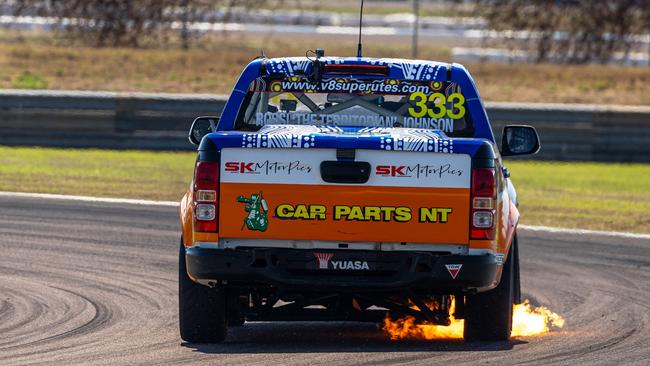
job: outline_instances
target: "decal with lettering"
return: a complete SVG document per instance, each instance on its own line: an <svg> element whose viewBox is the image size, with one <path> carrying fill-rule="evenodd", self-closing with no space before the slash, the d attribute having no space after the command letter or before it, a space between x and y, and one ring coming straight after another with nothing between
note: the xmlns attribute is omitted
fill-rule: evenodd
<svg viewBox="0 0 650 366"><path fill-rule="evenodd" d="M415 93L420 93L429 94L442 90L446 84L438 81L427 82L392 79L374 79L326 78L318 82L314 82L304 78L294 76L286 79L273 81L267 84L266 92L279 93L331 93L364 94L371 93L389 95L407 95Z"/></svg>
<svg viewBox="0 0 650 366"><path fill-rule="evenodd" d="M387 151L359 149L355 153L355 160L370 163L372 171L365 186L384 186L446 188L460 188L469 187L470 183L471 158L466 154L441 154L418 152L406 152L398 155ZM224 183L293 184L320 184L329 185L334 183L324 182L321 176L320 162L337 160L335 149L314 149L296 154L284 149L267 149L262 153L255 149L226 148L221 151L221 168L220 181ZM392 139L384 139L384 144L392 143ZM382 129L376 129L377 133L382 133ZM415 145L416 141L408 141Z"/></svg>
<svg viewBox="0 0 650 366"><path fill-rule="evenodd" d="M348 126L371 127L391 127L422 128L442 131L448 133L454 133L454 120L443 116L437 117L426 116L426 113L419 116L393 116L356 114L325 114L298 112L261 112L255 114L255 125L259 126L276 125L302 125L325 126Z"/></svg>
<svg viewBox="0 0 650 366"><path fill-rule="evenodd" d="M332 219L336 221L397 222L410 222L415 216L418 223L439 223L444 224L448 222L453 211L453 208L437 207L423 207L413 208L405 206L376 206L368 205L364 206L354 205L334 205L329 207L323 204L298 204L282 203L277 205L273 211L275 212L275 218L286 220L323 220Z"/></svg>
<svg viewBox="0 0 650 366"><path fill-rule="evenodd" d="M408 100L415 104L407 109L411 117L419 118L427 116L431 118L441 118L446 116L452 119L460 119L465 116L466 110L464 105L465 99L463 95L459 93L453 93L448 96L442 93L437 92L428 95L423 92L417 92L410 95Z"/></svg>

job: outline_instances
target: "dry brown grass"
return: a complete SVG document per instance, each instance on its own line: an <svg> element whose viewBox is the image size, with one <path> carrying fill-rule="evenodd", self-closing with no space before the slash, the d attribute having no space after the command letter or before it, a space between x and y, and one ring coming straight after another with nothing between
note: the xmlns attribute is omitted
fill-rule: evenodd
<svg viewBox="0 0 650 366"><path fill-rule="evenodd" d="M537 65L523 64L512 65L488 63L466 65L473 74L483 98L490 101L533 102L583 103L605 104L650 105L650 68L637 68L591 65L586 66L541 64Z"/></svg>
<svg viewBox="0 0 650 366"><path fill-rule="evenodd" d="M304 55L306 49L325 48L328 55L354 55L357 49L354 37L325 37L313 38L272 34L256 37L231 34L206 39L189 51L174 49L103 49L68 46L61 40L31 38L21 42L12 37L0 36L0 88L45 88L53 89L206 93L228 94L244 65L265 49L268 56ZM599 66L584 66L477 63L466 65L474 76L484 99L490 101L584 103L644 105L650 104L650 68L630 68ZM410 57L410 42L390 38L366 37L365 45L366 55L378 57ZM449 48L428 44L422 44L420 58L447 61L450 57Z"/></svg>
<svg viewBox="0 0 650 366"><path fill-rule="evenodd" d="M337 54L350 55L356 53L356 43L350 38L333 37L320 39L317 44L304 38L295 37L278 41L279 36L247 37L237 35L215 37L188 51L174 49L146 49L67 47L58 40L55 45L43 40L31 40L27 42L0 42L0 88L15 88L21 75L30 75L45 81L49 89L130 91L172 92L228 93L245 65L265 49L268 56L303 56L307 50L321 47L326 49L330 55ZM408 53L408 45L386 45L379 43L372 50L374 55L393 56ZM449 56L449 49L437 50L429 49L426 56L440 58Z"/></svg>

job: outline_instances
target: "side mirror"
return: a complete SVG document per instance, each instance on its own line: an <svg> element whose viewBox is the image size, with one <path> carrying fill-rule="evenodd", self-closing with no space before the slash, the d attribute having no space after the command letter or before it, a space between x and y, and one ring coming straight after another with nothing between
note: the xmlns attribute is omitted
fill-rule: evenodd
<svg viewBox="0 0 650 366"><path fill-rule="evenodd" d="M196 118L193 122L190 128L189 133L189 139L191 143L195 145L199 145L203 137L209 133L216 131L217 127L220 117L202 116Z"/></svg>
<svg viewBox="0 0 650 366"><path fill-rule="evenodd" d="M508 156L534 154L540 150L540 143L538 135L534 127L522 125L509 125L504 127L501 144L501 156Z"/></svg>

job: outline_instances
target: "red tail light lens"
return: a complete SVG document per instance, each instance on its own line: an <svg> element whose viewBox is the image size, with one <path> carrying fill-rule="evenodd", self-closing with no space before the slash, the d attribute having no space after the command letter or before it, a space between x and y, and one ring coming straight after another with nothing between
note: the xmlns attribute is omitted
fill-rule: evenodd
<svg viewBox="0 0 650 366"><path fill-rule="evenodd" d="M495 170L492 168L478 168L472 170L472 197L494 197L496 192L495 191Z"/></svg>
<svg viewBox="0 0 650 366"><path fill-rule="evenodd" d="M471 205L471 230L470 235L471 239L485 239L490 240L495 238L496 230L495 219L496 209L496 177L494 168L474 168L472 172Z"/></svg>
<svg viewBox="0 0 650 366"><path fill-rule="evenodd" d="M198 232L218 232L218 208L219 186L219 171L220 167L218 162L199 161L196 165L194 181L194 230Z"/></svg>
<svg viewBox="0 0 650 366"><path fill-rule="evenodd" d="M194 185L195 190L202 189L211 190L209 189L218 190L219 182L219 162L200 161L196 163Z"/></svg>

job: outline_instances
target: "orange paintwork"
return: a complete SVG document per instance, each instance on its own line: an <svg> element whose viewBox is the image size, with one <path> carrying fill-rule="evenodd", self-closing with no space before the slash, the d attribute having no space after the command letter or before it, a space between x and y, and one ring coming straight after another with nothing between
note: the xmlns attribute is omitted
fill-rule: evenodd
<svg viewBox="0 0 650 366"><path fill-rule="evenodd" d="M504 261L507 260L507 256L512 242L519 216L518 210L510 198L506 190L504 190L503 199L499 203L497 213L497 253L505 254Z"/></svg>
<svg viewBox="0 0 650 366"><path fill-rule="evenodd" d="M194 242L218 242L219 238L219 234L218 233L198 232L194 231L196 232L193 232L193 236Z"/></svg>
<svg viewBox="0 0 650 366"><path fill-rule="evenodd" d="M193 238L193 194L192 190L188 190L182 198L180 204L180 218L182 229L182 235L183 243L186 247L191 246L194 241Z"/></svg>
<svg viewBox="0 0 650 366"><path fill-rule="evenodd" d="M507 218L508 226L506 233L505 241L508 245L512 242L519 218L519 213L518 209L513 202L509 200L510 209L509 214Z"/></svg>
<svg viewBox="0 0 650 366"><path fill-rule="evenodd" d="M469 200L469 189L457 188L363 187L352 189L348 186L304 185L276 184L222 183L220 187L220 236L226 238L292 239L315 240L394 242L464 244L468 244ZM247 215L244 204L237 201L238 196L248 197L261 191L268 206L268 228L263 231L248 229L244 222ZM358 206L367 214L366 207L401 207L410 209L409 215L391 215L389 220L382 213L379 221L375 208L374 220L369 220L371 214L360 219L346 216L335 219L335 206ZM281 218L282 213L288 213L282 207L296 207L300 204L308 206L321 205L326 212L318 218ZM420 208L430 209L434 208L451 209L444 223L442 214L437 214L437 222L420 222Z"/></svg>

